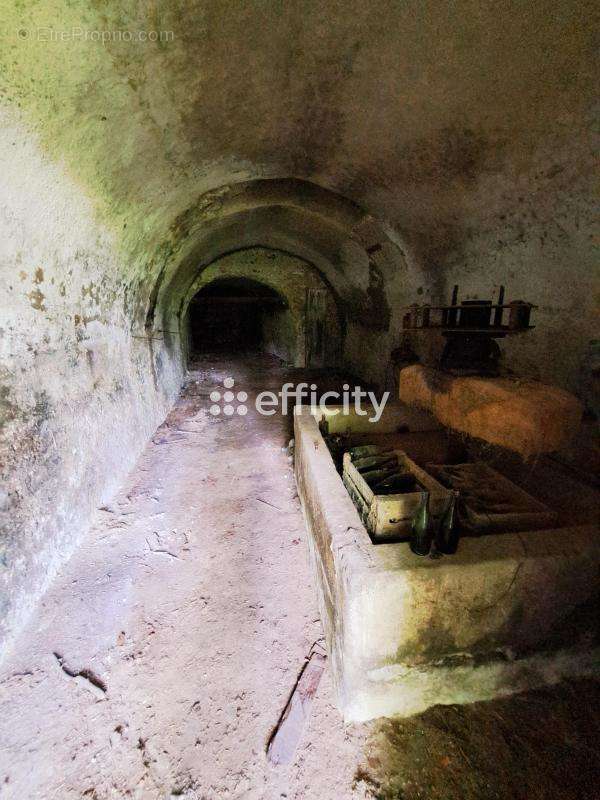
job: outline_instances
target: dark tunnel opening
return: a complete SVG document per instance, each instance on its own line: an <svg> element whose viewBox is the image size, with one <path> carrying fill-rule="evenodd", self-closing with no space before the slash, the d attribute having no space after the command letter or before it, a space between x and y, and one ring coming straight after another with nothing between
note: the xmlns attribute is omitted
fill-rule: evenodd
<svg viewBox="0 0 600 800"><path fill-rule="evenodd" d="M268 332L278 328L276 322L288 309L287 303L281 295L266 284L247 278L224 278L212 282L199 291L190 303L189 314L190 343L192 353L238 353L263 351L267 345Z"/></svg>

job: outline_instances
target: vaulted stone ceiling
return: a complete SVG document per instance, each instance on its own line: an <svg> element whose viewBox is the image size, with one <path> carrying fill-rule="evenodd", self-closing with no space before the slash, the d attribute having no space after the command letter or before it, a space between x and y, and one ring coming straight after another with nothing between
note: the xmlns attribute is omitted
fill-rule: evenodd
<svg viewBox="0 0 600 800"><path fill-rule="evenodd" d="M20 625L101 502L113 492L174 400L184 374L184 301L202 270L224 255L245 248L269 248L299 257L315 267L336 296L343 319L345 366L363 379L381 383L389 373L390 354L401 340L402 307L417 300L442 300L458 282L465 297L488 298L506 283L508 299L536 301L535 331L502 344L509 369L581 392L580 373L597 330L596 189L594 175L598 11L593 0L460 0L451 4L429 0L126 0L9 0L3 3L0 30L0 286L4 299L0 337L0 472L6 490L0 497L0 607L7 631ZM285 270L287 256L273 260L273 268Z"/></svg>
<svg viewBox="0 0 600 800"><path fill-rule="evenodd" d="M63 160L120 237L125 252L136 257L136 270L147 271L149 257L172 238L173 225L209 191L258 178L303 178L340 195L392 226L415 259L432 272L460 261L478 234L492 230L499 247L523 235L525 227L550 224L549 237L560 237L560 220L575 201L587 209L592 145L589 133L597 49L591 24L597 13L594 2L488 2L465 0L457 4L410 0L403 2L196 2L99 2L21 2L4 11L1 79L4 98L19 106L53 158ZM88 38L96 31L164 31L172 40L160 42L88 41L77 34L84 29Z"/></svg>

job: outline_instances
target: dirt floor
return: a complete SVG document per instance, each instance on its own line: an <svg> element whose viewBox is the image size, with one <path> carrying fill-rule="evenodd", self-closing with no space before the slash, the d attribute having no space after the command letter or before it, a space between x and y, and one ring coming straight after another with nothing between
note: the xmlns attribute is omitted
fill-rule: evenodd
<svg viewBox="0 0 600 800"><path fill-rule="evenodd" d="M414 718L401 720L387 720L376 723L367 747L365 765L357 770L357 782L371 787L374 797L384 800L554 800L594 800L600 797L598 755L600 743L600 682L578 681L508 698L465 706L437 706Z"/></svg>
<svg viewBox="0 0 600 800"><path fill-rule="evenodd" d="M261 356L242 364L198 362L172 413L155 434L119 496L98 512L97 520L49 590L30 625L21 635L0 673L0 798L8 800L52 800L134 798L143 800L237 798L244 800L360 800L364 798L478 798L593 798L598 776L593 751L599 725L594 713L600 693L596 684L574 684L516 698L459 708L435 708L414 719L345 726L337 713L327 669L319 683L309 720L290 765L272 766L265 749L307 658L323 636L304 544L306 535L287 449L292 421L279 415L211 416L209 394L233 375L236 391L255 392L306 376L283 368L273 359Z"/></svg>

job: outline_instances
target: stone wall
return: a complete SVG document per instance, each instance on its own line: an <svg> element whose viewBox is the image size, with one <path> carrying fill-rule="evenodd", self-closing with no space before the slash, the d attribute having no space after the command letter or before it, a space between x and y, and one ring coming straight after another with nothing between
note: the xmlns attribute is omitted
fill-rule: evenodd
<svg viewBox="0 0 600 800"><path fill-rule="evenodd" d="M373 544L333 463L315 417L306 406L294 418L296 479L308 529L308 545L328 649L329 662L339 707L347 722L392 715L411 716L437 704L456 704L485 700L578 676L598 674L598 648L590 649L585 609L598 601L596 577L600 560L596 526L593 522L550 529L461 538L457 553L436 559L420 557L411 552L408 542ZM372 428L384 433L397 430L399 418L413 431L426 430L436 423L400 404ZM580 501L588 490L577 481L565 511L582 502L589 521L597 502ZM345 417L345 429L360 429L360 418ZM584 624L574 624L580 613Z"/></svg>
<svg viewBox="0 0 600 800"><path fill-rule="evenodd" d="M287 308L266 315L264 324L265 350L299 367L304 366L306 358L305 347L306 292L310 289L326 291L326 337L328 341L330 357L327 361L327 366L334 366L342 349L341 313L336 304L335 297L317 270L307 262L282 251L263 248L247 248L224 256L199 271L185 295L181 309L181 339L186 336L189 303L198 292L213 281L228 278L247 278L263 284L278 293L287 304Z"/></svg>
<svg viewBox="0 0 600 800"><path fill-rule="evenodd" d="M390 374L390 352L402 342L401 321L405 304L447 299L455 282L467 296L485 298L505 283L509 297L538 302L535 331L504 343L508 368L576 391L597 326L598 278L592 212L598 50L593 31L598 6L590 0L504 4L467 0L445 5L426 0L278 4L251 1L235 4L179 0L164 4L70 2L26 4L9 0L4 10L0 58L0 102L8 115L1 135L0 246L3 279L2 368L4 507L1 570L7 623L21 620L87 523L92 509L115 487L171 401L182 376L180 329L187 293L202 270L233 251L259 247L283 251L312 265L335 297L344 334L345 366L367 380L382 384ZM413 344L423 359L436 358L441 342L421 338ZM71 31L131 32L134 38L69 37ZM161 31L170 35L136 40L138 31Z"/></svg>
<svg viewBox="0 0 600 800"><path fill-rule="evenodd" d="M2 235L0 239L0 277L1 285L0 442L2 485L0 496L0 639L21 625L62 562L67 558L89 525L94 510L115 492L174 398L181 379L179 364L165 351L163 341L149 339L143 330L132 329L127 277L113 233L96 220L92 203L60 166L49 161L23 126L4 114L0 151Z"/></svg>

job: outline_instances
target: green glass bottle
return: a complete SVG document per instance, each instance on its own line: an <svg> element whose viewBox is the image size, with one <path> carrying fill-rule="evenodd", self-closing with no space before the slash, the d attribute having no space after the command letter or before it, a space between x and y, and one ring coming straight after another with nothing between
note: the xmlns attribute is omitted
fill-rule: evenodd
<svg viewBox="0 0 600 800"><path fill-rule="evenodd" d="M412 527L410 541L410 547L413 553L422 556L428 555L430 551L432 542L432 532L430 523L429 502L429 492L425 491L421 493L420 503L416 511L412 521Z"/></svg>
<svg viewBox="0 0 600 800"><path fill-rule="evenodd" d="M378 455L382 452L382 448L377 445L364 445L350 448L349 452L352 460L354 461L358 459L370 456Z"/></svg>
<svg viewBox="0 0 600 800"><path fill-rule="evenodd" d="M456 491L452 491L446 508L440 519L435 538L435 546L438 551L445 554L451 554L455 553L458 545L458 528L456 524L456 507L459 493Z"/></svg>

